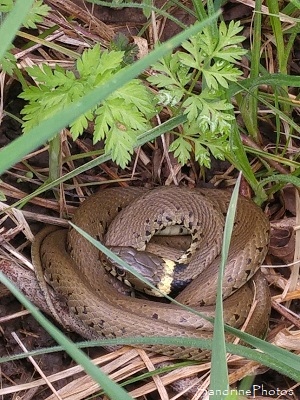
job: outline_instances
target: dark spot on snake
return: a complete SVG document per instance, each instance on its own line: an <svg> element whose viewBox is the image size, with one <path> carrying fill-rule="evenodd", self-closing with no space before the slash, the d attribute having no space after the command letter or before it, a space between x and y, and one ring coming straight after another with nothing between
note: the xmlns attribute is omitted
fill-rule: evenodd
<svg viewBox="0 0 300 400"><path fill-rule="evenodd" d="M159 314L155 313L152 315L152 319L156 319L157 320L158 319L158 315Z"/></svg>
<svg viewBox="0 0 300 400"><path fill-rule="evenodd" d="M194 225L192 221L190 221L188 225L189 229L192 229L193 225Z"/></svg>
<svg viewBox="0 0 300 400"><path fill-rule="evenodd" d="M230 276L227 280L228 283L233 282L233 278Z"/></svg>
<svg viewBox="0 0 300 400"><path fill-rule="evenodd" d="M119 213L122 209L122 207L120 206L117 207L117 212Z"/></svg>
<svg viewBox="0 0 300 400"><path fill-rule="evenodd" d="M239 316L240 318L239 314L234 313L233 315L236 322L237 320L238 322Z"/></svg>
<svg viewBox="0 0 300 400"><path fill-rule="evenodd" d="M198 305L200 306L204 306L206 304L204 300L200 300L202 301L199 301Z"/></svg>
<svg viewBox="0 0 300 400"><path fill-rule="evenodd" d="M101 329L103 329L105 322L102 318L99 322L99 324L98 324Z"/></svg>
<svg viewBox="0 0 300 400"><path fill-rule="evenodd" d="M191 211L189 211L189 217L192 217L193 216L193 212Z"/></svg>
<svg viewBox="0 0 300 400"><path fill-rule="evenodd" d="M158 224L160 226L162 223L162 217L160 214L154 221L154 223Z"/></svg>
<svg viewBox="0 0 300 400"><path fill-rule="evenodd" d="M103 224L100 220L100 223L103 227L103 234L105 235L108 231L108 224Z"/></svg>
<svg viewBox="0 0 300 400"><path fill-rule="evenodd" d="M116 274L121 277L125 276L126 272L125 274L125 270L119 267L115 267Z"/></svg>
<svg viewBox="0 0 300 400"><path fill-rule="evenodd" d="M79 314L77 307L75 305L74 310L74 314L77 315Z"/></svg>
<svg viewBox="0 0 300 400"><path fill-rule="evenodd" d="M173 220L172 217L167 216L165 217L166 221L171 222Z"/></svg>
<svg viewBox="0 0 300 400"><path fill-rule="evenodd" d="M113 332L111 332L111 336L114 338L116 338L117 337L115 333Z"/></svg>
<svg viewBox="0 0 300 400"><path fill-rule="evenodd" d="M175 273L179 273L185 271L185 270L188 266L188 264L181 263L177 263L179 264L176 264L175 271L174 269Z"/></svg>
<svg viewBox="0 0 300 400"><path fill-rule="evenodd" d="M148 217L145 221L146 223L150 223L150 219Z"/></svg>
<svg viewBox="0 0 300 400"><path fill-rule="evenodd" d="M83 306L83 314L87 314L87 310L86 306Z"/></svg>
<svg viewBox="0 0 300 400"><path fill-rule="evenodd" d="M146 233L145 231L146 236L151 236L151 232L147 230L146 229Z"/></svg>
<svg viewBox="0 0 300 400"><path fill-rule="evenodd" d="M125 334L126 333L126 329L127 328L123 327L121 329L122 334Z"/></svg>
<svg viewBox="0 0 300 400"><path fill-rule="evenodd" d="M180 322L182 323L186 323L187 321L187 319L182 317L181 319L180 317Z"/></svg>
<svg viewBox="0 0 300 400"><path fill-rule="evenodd" d="M96 240L100 242L100 236L97 234L95 237Z"/></svg>
<svg viewBox="0 0 300 400"><path fill-rule="evenodd" d="M180 280L182 279L174 279L171 284L171 289L170 293L171 297L173 297L180 293L192 280L193 279Z"/></svg>
<svg viewBox="0 0 300 400"><path fill-rule="evenodd" d="M257 250L260 252L262 252L264 248L265 247L257 247Z"/></svg>
<svg viewBox="0 0 300 400"><path fill-rule="evenodd" d="M250 277L252 273L252 270L251 269L247 270L246 268L245 272L248 280L249 275Z"/></svg>
<svg viewBox="0 0 300 400"><path fill-rule="evenodd" d="M247 265L251 264L252 260L251 258L248 258L247 263Z"/></svg>
<svg viewBox="0 0 300 400"><path fill-rule="evenodd" d="M90 322L88 325L90 328L94 328L95 325L94 322Z"/></svg>

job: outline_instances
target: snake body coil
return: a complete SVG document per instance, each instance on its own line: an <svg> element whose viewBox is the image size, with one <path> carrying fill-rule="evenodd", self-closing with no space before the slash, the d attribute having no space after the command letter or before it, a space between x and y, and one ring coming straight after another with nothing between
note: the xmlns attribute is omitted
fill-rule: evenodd
<svg viewBox="0 0 300 400"><path fill-rule="evenodd" d="M224 221L231 194L220 190L193 190L176 187L164 187L149 191L137 188L114 188L101 191L87 199L78 209L72 221L95 238L110 246L127 246L142 250L154 234L165 226L172 225L183 225L192 237L191 249L184 253L189 262L175 279L186 279L186 273L194 279L177 298L177 300L211 316L216 295L217 278L224 225ZM112 278L102 267L97 249L74 230L46 228L37 235L32 248L33 261L38 270L42 268L50 284L59 295L64 298L74 318L73 329L81 332L88 338L106 338L144 336L159 336L201 338L212 338L212 328L209 322L177 306L125 296L115 285ZM262 336L267 327L270 308L270 297L266 283L260 273L256 274L266 255L269 239L269 222L263 213L253 202L241 197L239 199L233 234L223 283L225 322L238 328L242 325L248 314L255 294L258 304L250 319L246 331L257 336ZM186 348L179 346L152 345L142 347L177 358L202 360L207 357L207 352L197 348Z"/></svg>

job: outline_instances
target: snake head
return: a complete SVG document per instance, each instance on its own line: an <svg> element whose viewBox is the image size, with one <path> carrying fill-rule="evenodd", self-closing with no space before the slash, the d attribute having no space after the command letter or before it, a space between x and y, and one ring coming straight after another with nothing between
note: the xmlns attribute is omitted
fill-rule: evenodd
<svg viewBox="0 0 300 400"><path fill-rule="evenodd" d="M147 286L147 283L142 280L129 270L122 267L115 261L103 255L101 256L101 260L104 266L113 276L122 281L127 285L132 287L140 292L144 292L150 295L158 297L163 297L163 295L160 291L166 294L170 293L171 284L173 280L173 275L175 263L171 261L154 254L147 251L139 251L131 247L126 247L112 246L108 248L112 251L125 262L148 282L155 286L159 291Z"/></svg>

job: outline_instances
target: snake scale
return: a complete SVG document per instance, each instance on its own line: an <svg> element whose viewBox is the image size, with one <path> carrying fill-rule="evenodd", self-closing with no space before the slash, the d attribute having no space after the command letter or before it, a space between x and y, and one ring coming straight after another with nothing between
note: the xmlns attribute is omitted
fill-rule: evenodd
<svg viewBox="0 0 300 400"><path fill-rule="evenodd" d="M194 250L193 254L187 253L189 260L187 270L192 273L194 280L177 296L177 300L211 316L216 296L217 278L225 217L230 199L230 193L221 190L209 189L191 189L176 187L161 187L151 190L136 188L112 188L100 191L83 202L77 210L73 218L73 222L94 237L109 246L130 246L142 251L153 234L166 225L183 225L190 233ZM77 324L81 324L80 330L86 338L108 338L142 336L160 336L200 338L212 338L212 325L205 320L175 305L126 296L115 283L113 277L102 267L98 250L85 239L75 230L51 228L43 229L36 237L32 247L32 258L37 270L43 270L47 280L59 297L64 299L75 321L70 328L78 331ZM261 210L251 201L239 196L235 222L223 284L225 322L239 328L247 318L254 296L257 301L257 305L248 322L246 331L257 336L262 336L267 328L270 309L270 296L266 282L258 270L266 255L269 239L269 221ZM168 346L156 344L143 347L175 358L201 360L208 357L208 352L197 348L187 348L180 346Z"/></svg>

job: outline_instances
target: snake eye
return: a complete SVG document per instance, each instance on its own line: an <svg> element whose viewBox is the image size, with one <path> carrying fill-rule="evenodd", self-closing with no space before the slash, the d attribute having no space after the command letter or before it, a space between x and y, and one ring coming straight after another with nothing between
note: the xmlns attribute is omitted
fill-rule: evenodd
<svg viewBox="0 0 300 400"><path fill-rule="evenodd" d="M123 277L121 276L125 276L125 270L121 268L117 267L115 267L115 271L117 275Z"/></svg>

